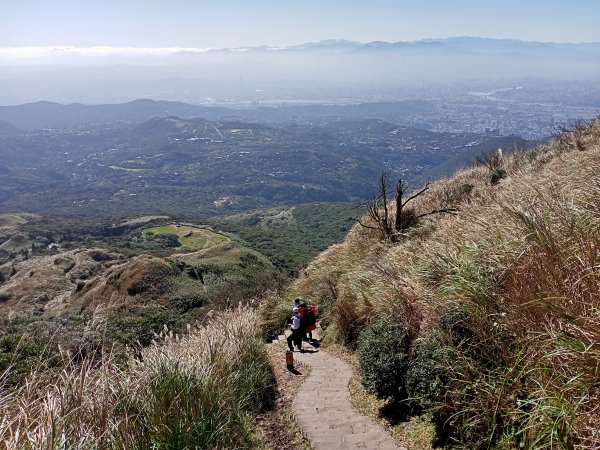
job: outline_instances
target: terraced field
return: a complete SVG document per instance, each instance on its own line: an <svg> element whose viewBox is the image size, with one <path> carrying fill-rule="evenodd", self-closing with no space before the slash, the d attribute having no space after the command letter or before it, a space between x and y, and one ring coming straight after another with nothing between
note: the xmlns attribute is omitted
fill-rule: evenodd
<svg viewBox="0 0 600 450"><path fill-rule="evenodd" d="M182 247L192 250L200 250L231 241L227 236L214 232L208 229L189 225L170 224L168 225L151 228L144 230L144 235L152 234L156 235L165 234L176 235Z"/></svg>

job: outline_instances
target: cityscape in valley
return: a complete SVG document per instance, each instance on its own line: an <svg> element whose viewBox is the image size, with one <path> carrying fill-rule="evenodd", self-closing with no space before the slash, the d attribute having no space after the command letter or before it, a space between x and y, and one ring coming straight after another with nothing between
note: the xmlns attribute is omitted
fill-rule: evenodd
<svg viewBox="0 0 600 450"><path fill-rule="evenodd" d="M335 114L386 120L398 125L411 126L432 131L490 133L504 136L517 135L529 140L547 137L553 134L558 126L595 117L600 110L600 44L560 44L501 39L463 38L363 43L340 40L331 40L279 48L257 47L204 50L172 48L156 55L143 48L127 48L130 61L123 65L123 48L37 48L17 58L14 51L0 50L1 105L15 105L47 101L60 103L117 104L143 99L174 101L205 107L202 117L236 116L270 121ZM344 108L354 104L413 102L413 108L405 108L400 115L393 109Z"/></svg>
<svg viewBox="0 0 600 450"><path fill-rule="evenodd" d="M3 5L0 17L0 441L6 450L196 449L327 450L331 448L423 450L444 449L600 449L600 49L600 4L595 0L507 0L493 4L469 0L280 2L273 0L247 1L93 2L27 0Z"/></svg>

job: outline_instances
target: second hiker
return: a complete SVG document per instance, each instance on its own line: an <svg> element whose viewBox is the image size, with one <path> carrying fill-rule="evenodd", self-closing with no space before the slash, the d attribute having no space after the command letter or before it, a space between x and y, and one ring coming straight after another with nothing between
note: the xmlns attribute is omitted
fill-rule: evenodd
<svg viewBox="0 0 600 450"><path fill-rule="evenodd" d="M288 345L290 351L294 351L294 344L300 352L302 348L302 338L305 332L302 326L302 320L300 315L299 308L295 307L294 306L292 319L291 324L291 334L287 337L287 341Z"/></svg>

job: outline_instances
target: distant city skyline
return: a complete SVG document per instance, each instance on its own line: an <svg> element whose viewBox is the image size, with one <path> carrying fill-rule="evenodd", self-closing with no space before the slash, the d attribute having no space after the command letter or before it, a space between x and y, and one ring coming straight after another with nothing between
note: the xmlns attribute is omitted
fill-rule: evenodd
<svg viewBox="0 0 600 450"><path fill-rule="evenodd" d="M423 0L419 1L397 0L320 0L287 1L283 0L210 0L173 0L169 1L149 0L108 0L89 2L78 0L22 0L18 2L0 0L0 47L32 47L45 46L167 48L171 47L198 48L226 48L264 45L278 47L330 39L346 39L360 42L381 41L393 42L457 36L472 36L550 42L600 42L600 0L505 0L501 2L482 0Z"/></svg>

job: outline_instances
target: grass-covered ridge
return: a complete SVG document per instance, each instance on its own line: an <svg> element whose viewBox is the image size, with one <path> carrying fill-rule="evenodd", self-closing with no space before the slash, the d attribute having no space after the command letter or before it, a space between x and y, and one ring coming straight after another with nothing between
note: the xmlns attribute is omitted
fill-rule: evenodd
<svg viewBox="0 0 600 450"><path fill-rule="evenodd" d="M394 245L382 239L379 232L356 225L343 243L329 248L307 267L291 289L290 296L303 296L320 305L328 338L339 340L358 353L367 390L401 405L413 414L430 413L437 428L438 443L473 448L592 448L600 439L600 141L600 120L559 136L556 141L533 152L516 152L509 157L484 159L483 163L434 184L413 202L418 214L453 204L460 214L427 216Z"/></svg>
<svg viewBox="0 0 600 450"><path fill-rule="evenodd" d="M35 234L24 231L36 245L34 252L11 256L6 264L0 264L0 374L7 370L7 381L19 385L28 372L40 366L56 368L60 366L59 349L98 356L107 347L115 353L129 352L127 347L137 344L148 345L155 334L166 326L177 332L203 318L213 310L229 309L241 302L246 303L272 289L278 289L282 280L275 268L264 256L231 240L196 251L167 245L143 236L141 229L137 228L129 233L117 236L115 243L135 243L130 247L113 246L121 250L134 252L141 248L153 248L164 257L139 254L128 257L121 253L100 248L84 248L67 249L71 242L59 241L67 248L49 249L38 240ZM72 237L78 246L93 243L86 236Z"/></svg>

